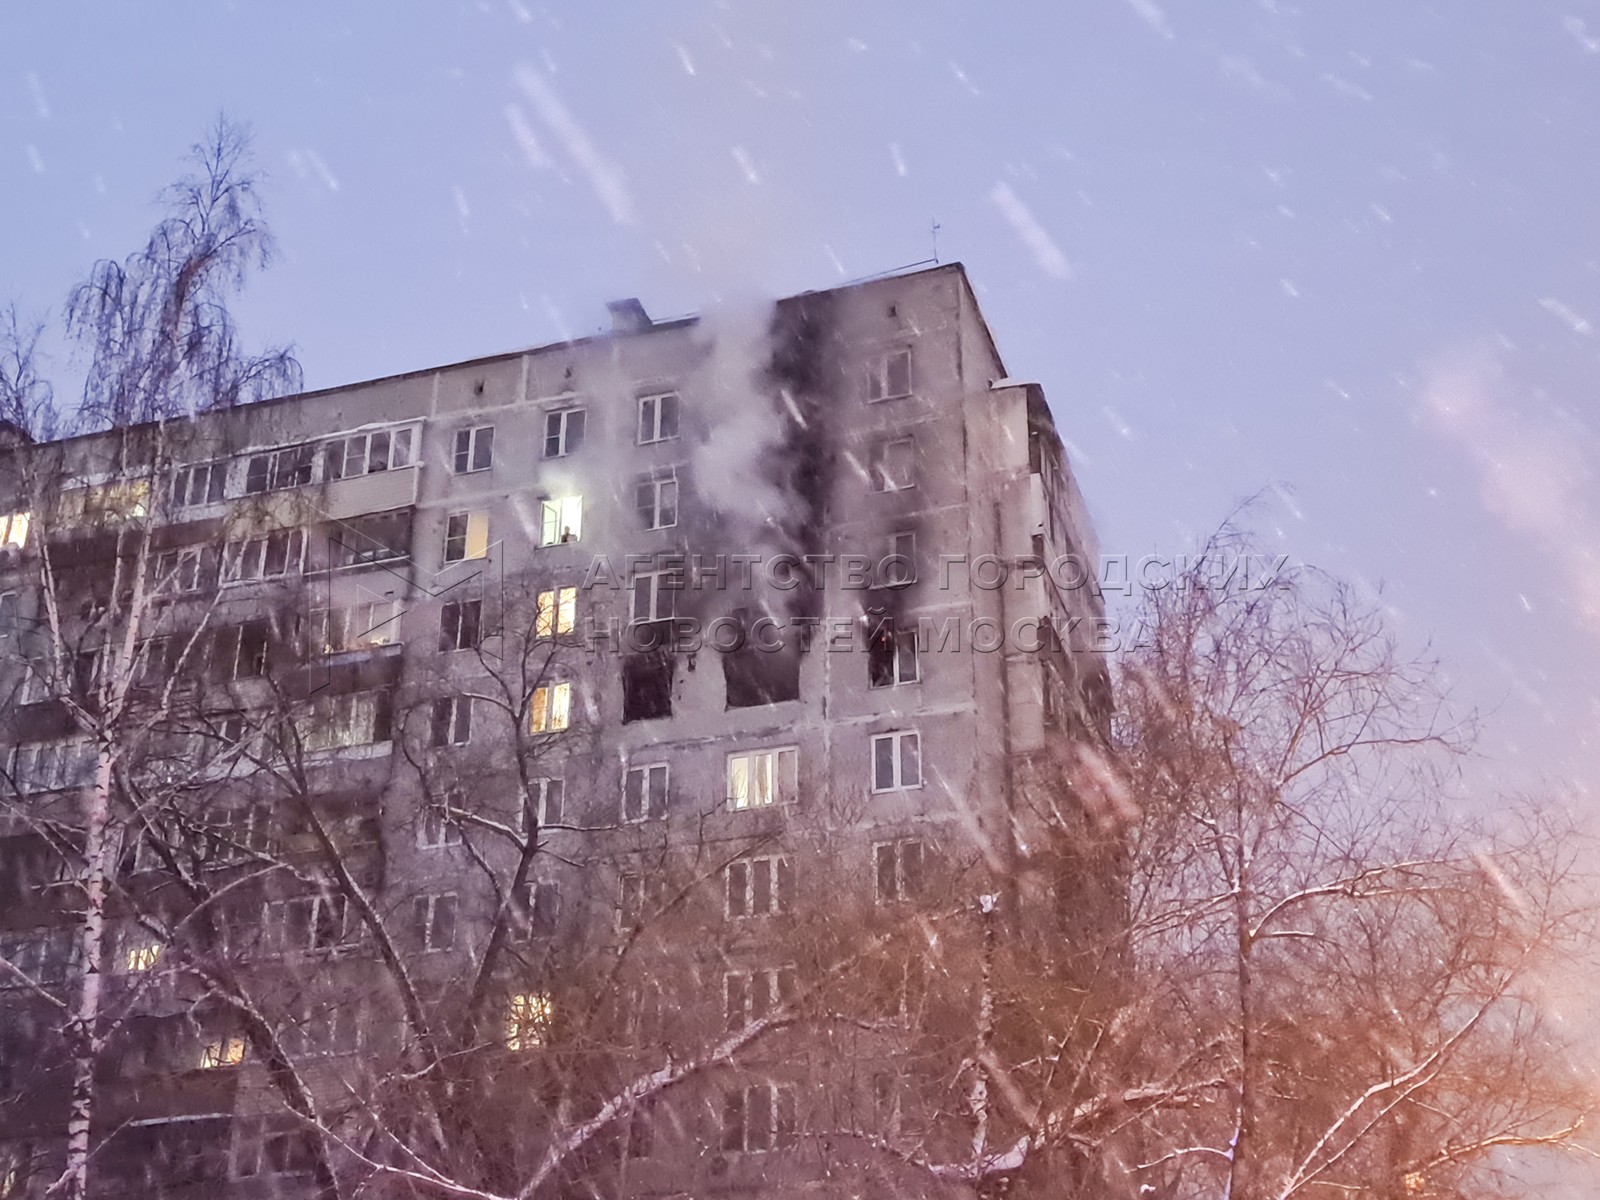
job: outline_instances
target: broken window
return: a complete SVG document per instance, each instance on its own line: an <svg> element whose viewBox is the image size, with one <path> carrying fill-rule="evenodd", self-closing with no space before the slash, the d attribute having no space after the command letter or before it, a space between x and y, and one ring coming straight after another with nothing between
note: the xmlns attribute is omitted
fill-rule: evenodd
<svg viewBox="0 0 1600 1200"><path fill-rule="evenodd" d="M475 511L448 515L443 551L443 562L450 563L486 558L489 542L489 521L487 512Z"/></svg>
<svg viewBox="0 0 1600 1200"><path fill-rule="evenodd" d="M580 541L582 517L582 496L569 496L541 501L541 547Z"/></svg>
<svg viewBox="0 0 1600 1200"><path fill-rule="evenodd" d="M880 735L872 737L872 790L877 792L921 787L920 754L920 738L918 732L904 731Z"/></svg>
<svg viewBox="0 0 1600 1200"><path fill-rule="evenodd" d="M797 747L784 747L729 754L727 761L727 794L729 806L736 810L793 802L797 797Z"/></svg>
<svg viewBox="0 0 1600 1200"><path fill-rule="evenodd" d="M623 821L634 822L665 814L668 803L669 768L667 764L658 763L628 768L625 774L623 802Z"/></svg>
<svg viewBox="0 0 1600 1200"><path fill-rule="evenodd" d="M342 608L314 610L312 614L312 637L320 641L322 653L332 654L398 643L399 610L397 601L362 602Z"/></svg>
<svg viewBox="0 0 1600 1200"><path fill-rule="evenodd" d="M647 444L677 438L679 430L679 412L680 398L675 392L639 397L638 444Z"/></svg>
<svg viewBox="0 0 1600 1200"><path fill-rule="evenodd" d="M880 688L918 681L919 674L917 638L916 631L911 629L897 629L891 620L885 619L877 622L868 643L869 687Z"/></svg>
<svg viewBox="0 0 1600 1200"><path fill-rule="evenodd" d="M250 456L247 460L245 494L258 494L263 492L301 486L311 483L315 449L308 443Z"/></svg>
<svg viewBox="0 0 1600 1200"><path fill-rule="evenodd" d="M889 492L909 489L915 486L915 444L911 438L901 438L876 443L872 448L870 472L873 490L881 492Z"/></svg>
<svg viewBox="0 0 1600 1200"><path fill-rule="evenodd" d="M549 458L569 455L581 448L585 430L586 412L579 407L547 413L545 419L544 457Z"/></svg>
<svg viewBox="0 0 1600 1200"><path fill-rule="evenodd" d="M675 659L669 652L658 651L630 655L624 658L622 666L623 700L623 722L664 718L672 716L672 699Z"/></svg>
<svg viewBox="0 0 1600 1200"><path fill-rule="evenodd" d="M797 647L788 645L769 651L747 644L739 649L721 655L724 677L727 708L739 708L771 704L798 699L800 694L799 680L800 662Z"/></svg>

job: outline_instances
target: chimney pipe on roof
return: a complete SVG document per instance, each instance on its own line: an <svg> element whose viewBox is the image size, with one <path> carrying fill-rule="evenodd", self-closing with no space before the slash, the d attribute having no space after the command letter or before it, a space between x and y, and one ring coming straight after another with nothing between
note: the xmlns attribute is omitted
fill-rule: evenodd
<svg viewBox="0 0 1600 1200"><path fill-rule="evenodd" d="M613 333L633 333L647 331L652 327L652 322L641 302L636 298L628 298L607 303L607 307L611 315Z"/></svg>

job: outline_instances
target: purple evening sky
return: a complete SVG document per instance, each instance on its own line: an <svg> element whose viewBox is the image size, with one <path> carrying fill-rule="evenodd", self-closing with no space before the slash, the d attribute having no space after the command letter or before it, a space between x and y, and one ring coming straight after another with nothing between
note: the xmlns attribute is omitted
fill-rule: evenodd
<svg viewBox="0 0 1600 1200"><path fill-rule="evenodd" d="M662 2L549 8L522 1L298 4L174 3L7 7L0 31L0 299L54 312L91 259L132 250L152 221L154 196L219 109L253 125L283 257L239 305L247 337L296 342L312 388L593 332L609 299L637 294L656 316L696 310L719 296L813 289L928 257L936 218L941 258L967 263L1012 372L1044 383L1110 554L1179 553L1249 493L1273 487L1257 521L1283 551L1380 589L1410 647L1431 643L1451 667L1460 701L1486 711L1486 753L1474 779L1600 781L1596 673L1600 636L1600 505L1593 420L1599 390L1600 2L1347 0L1092 0L1034 5Z"/></svg>

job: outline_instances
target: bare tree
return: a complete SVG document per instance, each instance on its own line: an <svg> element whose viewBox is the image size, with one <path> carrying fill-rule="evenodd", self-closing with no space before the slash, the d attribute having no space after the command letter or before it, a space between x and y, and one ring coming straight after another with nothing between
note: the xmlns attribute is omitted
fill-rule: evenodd
<svg viewBox="0 0 1600 1200"><path fill-rule="evenodd" d="M163 627L168 599L198 560L163 554L156 532L176 498L173 470L196 451L195 414L298 385L298 367L284 350L251 357L240 352L225 301L251 268L267 263L272 245L258 212L244 134L224 120L194 152L195 169L166 196L168 211L144 248L122 264L99 263L68 304L67 327L85 349L89 366L82 402L62 412L38 370L35 335L13 315L6 325L0 415L6 425L4 484L8 545L17 548L28 577L14 612L9 685L35 706L13 731L21 745L8 766L7 818L40 846L71 916L72 942L62 986L34 989L62 1009L71 1079L65 1166L52 1193L82 1198L88 1186L97 1073L114 1020L105 1008L108 899L127 828L138 818L128 781L144 771L154 747L177 716L171 689L157 686L165 671L192 654L204 615L191 627L189 641L173 641Z"/></svg>
<svg viewBox="0 0 1600 1200"><path fill-rule="evenodd" d="M1547 979L1593 953L1593 897L1579 871L1585 842L1555 810L1505 802L1473 818L1446 802L1454 763L1470 744L1471 726L1451 719L1430 662L1404 657L1378 609L1357 603L1347 586L1309 569L1281 575L1265 589L1231 581L1227 568L1250 544L1227 527L1172 588L1151 593L1120 663L1115 742L1077 744L1072 793L1077 806L1099 817L1126 888L1121 920L1078 942L1079 970L1063 978L1011 951L981 965L985 993L1018 998L1010 1019L969 1035L994 1047L991 1135L959 1161L916 1160L934 1177L1064 1194L1073 1170L1082 1194L1272 1200L1352 1194L1461 1197L1494 1194L1506 1151L1582 1152L1578 1134L1594 1101L1571 1069L1577 1047L1545 1000Z"/></svg>

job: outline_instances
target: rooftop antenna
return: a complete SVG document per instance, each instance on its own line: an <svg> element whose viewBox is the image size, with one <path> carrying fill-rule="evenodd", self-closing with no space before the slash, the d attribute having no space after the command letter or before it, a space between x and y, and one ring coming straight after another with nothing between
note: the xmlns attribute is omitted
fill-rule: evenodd
<svg viewBox="0 0 1600 1200"><path fill-rule="evenodd" d="M931 224L932 248L932 257L935 264L939 264L939 258L937 242L939 231L941 227L938 221L934 219Z"/></svg>

